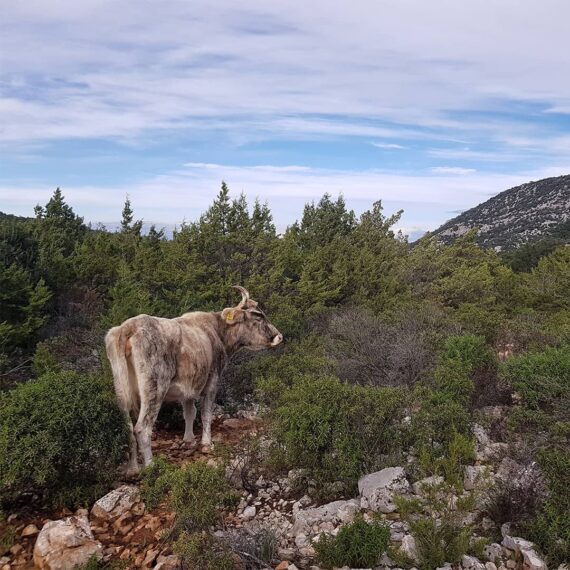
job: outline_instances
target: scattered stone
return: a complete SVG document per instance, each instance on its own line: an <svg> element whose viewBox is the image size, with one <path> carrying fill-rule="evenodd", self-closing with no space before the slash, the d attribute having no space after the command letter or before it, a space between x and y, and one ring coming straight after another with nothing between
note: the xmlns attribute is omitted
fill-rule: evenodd
<svg viewBox="0 0 570 570"><path fill-rule="evenodd" d="M414 537L410 534L403 536L403 538L400 546L400 550L409 558L415 562L419 562L419 557L416 544Z"/></svg>
<svg viewBox="0 0 570 570"><path fill-rule="evenodd" d="M279 563L275 569L276 570L287 570L289 566L289 562L287 561L283 561Z"/></svg>
<svg viewBox="0 0 570 570"><path fill-rule="evenodd" d="M465 554L462 558L462 568L465 570L485 570L485 565L476 558Z"/></svg>
<svg viewBox="0 0 570 570"><path fill-rule="evenodd" d="M256 507L252 505L245 508L243 512L240 516L240 518L247 521L252 519L255 518L257 512Z"/></svg>
<svg viewBox="0 0 570 570"><path fill-rule="evenodd" d="M35 524L30 524L25 527L22 531L21 535L23 538L37 535L39 532L39 530Z"/></svg>
<svg viewBox="0 0 570 570"><path fill-rule="evenodd" d="M361 497L361 507L384 513L390 513L396 511L396 506L393 501L395 495L406 495L410 493L411 489L402 467L390 467L363 477L358 481L358 486Z"/></svg>
<svg viewBox="0 0 570 570"><path fill-rule="evenodd" d="M492 562L486 562L485 565L485 570L497 570L497 566Z"/></svg>
<svg viewBox="0 0 570 570"><path fill-rule="evenodd" d="M93 506L91 510L91 515L97 518L108 520L114 519L130 512L134 505L140 501L140 491L136 486L130 485L122 485L98 500Z"/></svg>
<svg viewBox="0 0 570 570"><path fill-rule="evenodd" d="M71 570L86 563L92 555L101 560L103 553L103 545L95 539L89 525L87 517L70 516L64 519L49 522L44 525L40 532L35 545L33 553L34 564L41 570Z"/></svg>

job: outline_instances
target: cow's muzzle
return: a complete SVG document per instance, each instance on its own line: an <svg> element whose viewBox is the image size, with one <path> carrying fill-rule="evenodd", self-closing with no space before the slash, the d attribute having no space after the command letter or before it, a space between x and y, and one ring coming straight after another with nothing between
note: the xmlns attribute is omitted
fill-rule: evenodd
<svg viewBox="0 0 570 570"><path fill-rule="evenodd" d="M270 346L274 347L277 346L283 342L283 335L279 333L273 339Z"/></svg>

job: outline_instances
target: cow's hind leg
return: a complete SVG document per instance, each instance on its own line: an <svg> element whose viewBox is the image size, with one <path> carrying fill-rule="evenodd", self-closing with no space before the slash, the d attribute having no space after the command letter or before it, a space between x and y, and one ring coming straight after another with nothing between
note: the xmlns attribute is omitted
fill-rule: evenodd
<svg viewBox="0 0 570 570"><path fill-rule="evenodd" d="M136 476L140 471L138 460L138 452L137 441L135 437L133 423L131 417L129 413L126 414L127 420L127 424L129 432L129 449L128 462L126 468L126 473L125 473L128 478Z"/></svg>
<svg viewBox="0 0 570 570"><path fill-rule="evenodd" d="M142 359L135 359L140 398L140 410L134 430L140 452L143 459L143 467L148 466L152 461L151 439L152 431L162 404L168 390L173 374L173 366L168 366L166 361L158 362L151 358L146 361Z"/></svg>
<svg viewBox="0 0 570 570"><path fill-rule="evenodd" d="M185 429L183 441L187 443L192 445L195 443L195 439L193 427L196 416L196 407L194 399L189 399L182 401L183 410L185 422Z"/></svg>
<svg viewBox="0 0 570 570"><path fill-rule="evenodd" d="M211 426L213 414L213 409L212 411L217 389L217 378L212 378L202 396L201 403L202 434L201 443L203 447L211 449L212 447L211 430Z"/></svg>

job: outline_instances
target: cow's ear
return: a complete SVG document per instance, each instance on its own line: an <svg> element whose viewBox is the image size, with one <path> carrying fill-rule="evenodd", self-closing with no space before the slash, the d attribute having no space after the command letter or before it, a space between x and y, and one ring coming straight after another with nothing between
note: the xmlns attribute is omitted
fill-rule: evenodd
<svg viewBox="0 0 570 570"><path fill-rule="evenodd" d="M222 317L227 324L235 324L244 320L244 311L240 309L234 308L225 308L222 312Z"/></svg>

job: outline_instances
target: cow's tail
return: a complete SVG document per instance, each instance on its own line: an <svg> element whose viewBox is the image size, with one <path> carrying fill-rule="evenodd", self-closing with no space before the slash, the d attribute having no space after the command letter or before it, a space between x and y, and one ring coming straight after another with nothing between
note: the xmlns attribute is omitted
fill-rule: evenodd
<svg viewBox="0 0 570 570"><path fill-rule="evenodd" d="M126 353L126 346L127 338L123 331L122 327L112 327L106 335L105 342L107 355L111 365L115 390L119 406L129 419L136 412L137 404L137 398L130 381L129 376L129 370Z"/></svg>

